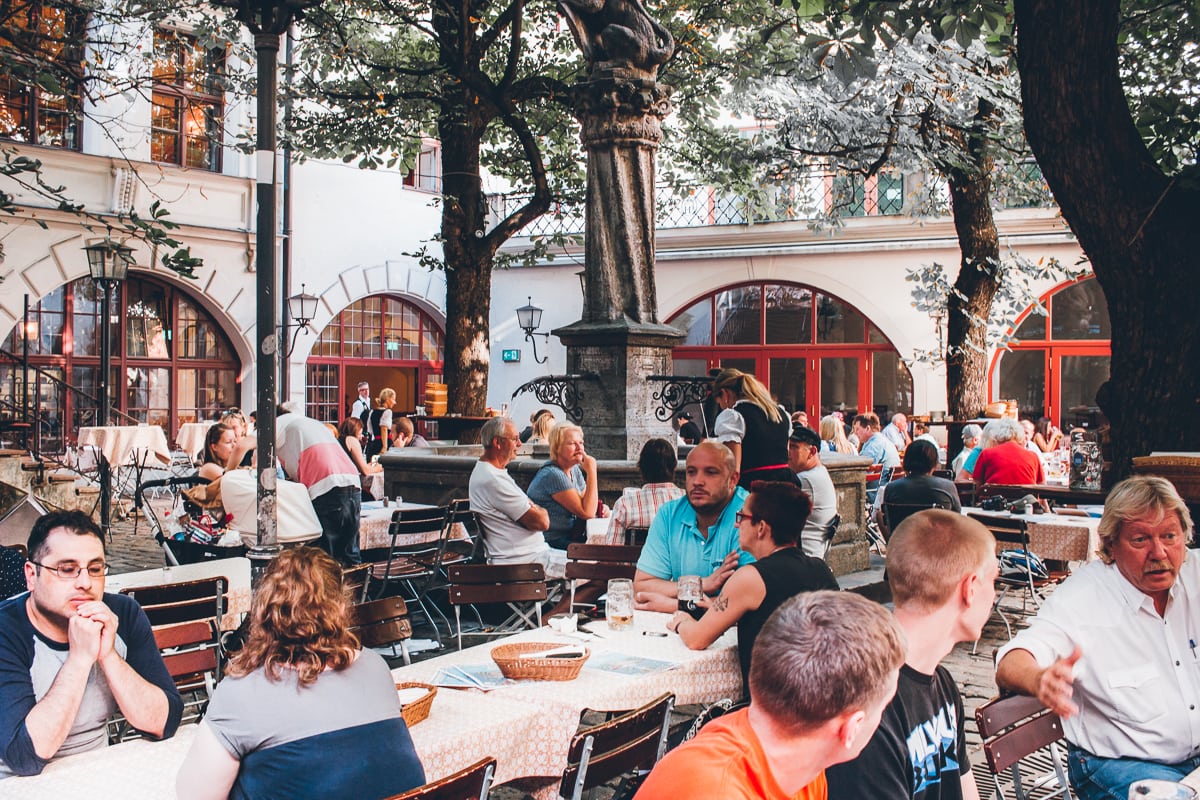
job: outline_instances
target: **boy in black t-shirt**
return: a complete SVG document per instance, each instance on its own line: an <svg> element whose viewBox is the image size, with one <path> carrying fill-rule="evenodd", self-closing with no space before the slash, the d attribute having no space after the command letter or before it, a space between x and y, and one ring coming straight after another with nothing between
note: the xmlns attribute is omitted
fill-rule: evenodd
<svg viewBox="0 0 1200 800"><path fill-rule="evenodd" d="M991 611L998 569L993 536L981 524L950 510L933 509L914 514L898 526L888 546L888 573L895 603L895 617L906 635L908 648L905 665L901 668L896 695L884 712L880 726L857 759L827 769L828 800L900 800L904 798L927 800L978 800L979 796L966 752L962 699L950 673L938 663L960 642L976 640Z"/></svg>

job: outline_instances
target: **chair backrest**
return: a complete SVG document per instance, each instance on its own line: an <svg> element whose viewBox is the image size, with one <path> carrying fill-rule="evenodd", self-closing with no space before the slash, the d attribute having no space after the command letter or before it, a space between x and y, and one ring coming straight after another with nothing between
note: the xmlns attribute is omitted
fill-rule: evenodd
<svg viewBox="0 0 1200 800"><path fill-rule="evenodd" d="M535 601L547 600L547 591L544 568L540 563L503 565L454 565L447 568L449 602L454 605L477 603Z"/></svg>
<svg viewBox="0 0 1200 800"><path fill-rule="evenodd" d="M625 544L628 546L641 546L645 542L648 535L649 528L641 526L630 526L625 528L624 537Z"/></svg>
<svg viewBox="0 0 1200 800"><path fill-rule="evenodd" d="M579 579L603 581L615 578L633 578L641 548L627 545L604 545L570 544L567 549L567 559L564 576L568 579Z"/></svg>
<svg viewBox="0 0 1200 800"><path fill-rule="evenodd" d="M885 492L883 504L883 513L889 537L895 531L897 526L910 516L919 512L933 508L946 508L950 505L948 500L943 504L932 502L913 504L888 502Z"/></svg>
<svg viewBox="0 0 1200 800"><path fill-rule="evenodd" d="M867 470L865 476L865 481L868 483L879 481L881 479L884 468L882 464L872 464Z"/></svg>
<svg viewBox="0 0 1200 800"><path fill-rule="evenodd" d="M989 767L995 773L1007 769L1023 758L1062 739L1064 735L1061 720L1034 698L1020 695L1006 698L994 698L976 709L976 721Z"/></svg>
<svg viewBox="0 0 1200 800"><path fill-rule="evenodd" d="M1027 521L1019 517L1007 517L973 513L968 513L969 517L981 523L990 530L998 543L1016 545L1023 549L1028 549Z"/></svg>
<svg viewBox="0 0 1200 800"><path fill-rule="evenodd" d="M218 644L212 625L207 622L196 621L187 623L157 628L153 631L157 647L162 653L162 658L172 678L179 678L212 671L219 681L220 675L220 661Z"/></svg>
<svg viewBox="0 0 1200 800"><path fill-rule="evenodd" d="M487 800L497 762L495 758L486 758L451 775L401 794L392 796L384 800Z"/></svg>
<svg viewBox="0 0 1200 800"><path fill-rule="evenodd" d="M453 535L455 526L461 526L466 533L470 544L470 551L468 555L468 560L474 560L478 552L482 529L477 514L471 509L469 499L463 499L450 500L447 506L446 525L446 536L448 540Z"/></svg>
<svg viewBox="0 0 1200 800"><path fill-rule="evenodd" d="M28 554L27 545L20 543L15 543L8 545L3 545L7 548L16 552L24 558L28 560Z"/></svg>
<svg viewBox="0 0 1200 800"><path fill-rule="evenodd" d="M352 603L360 603L366 600L372 564L368 563L364 563L344 569L342 575L342 582L343 590Z"/></svg>
<svg viewBox="0 0 1200 800"><path fill-rule="evenodd" d="M634 769L650 770L665 751L670 713L674 703L674 694L664 694L650 703L580 732L572 738L568 754L568 767L564 770L560 788L561 797L578 800L586 789L597 786Z"/></svg>
<svg viewBox="0 0 1200 800"><path fill-rule="evenodd" d="M412 630L405 601L397 596L393 596L353 606L351 610L351 628L364 647L381 647L412 638Z"/></svg>
<svg viewBox="0 0 1200 800"><path fill-rule="evenodd" d="M122 589L120 593L132 597L142 608L153 627L196 621L210 621L217 626L226 612L227 604L228 580L223 575L199 580Z"/></svg>

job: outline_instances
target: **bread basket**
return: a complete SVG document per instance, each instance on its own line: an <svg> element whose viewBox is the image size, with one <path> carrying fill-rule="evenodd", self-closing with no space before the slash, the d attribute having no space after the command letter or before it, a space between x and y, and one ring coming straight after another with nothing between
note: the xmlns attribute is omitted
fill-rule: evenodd
<svg viewBox="0 0 1200 800"><path fill-rule="evenodd" d="M410 688L419 688L427 690L425 695L418 699L402 706L401 711L402 716L407 726L411 727L424 720L429 716L434 699L437 693L437 687L429 684L414 682L396 682L395 686L397 691Z"/></svg>
<svg viewBox="0 0 1200 800"><path fill-rule="evenodd" d="M531 642L500 644L491 650L491 657L505 677L511 679L526 679L556 681L569 681L575 679L590 655L590 649L583 647L581 656L573 657L528 658L525 654L533 654L561 648L561 643Z"/></svg>

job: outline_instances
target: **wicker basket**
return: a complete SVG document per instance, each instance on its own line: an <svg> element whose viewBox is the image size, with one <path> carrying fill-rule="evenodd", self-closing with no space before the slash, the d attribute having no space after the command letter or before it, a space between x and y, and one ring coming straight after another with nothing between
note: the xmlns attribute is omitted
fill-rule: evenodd
<svg viewBox="0 0 1200 800"><path fill-rule="evenodd" d="M1176 488L1183 499L1194 502L1200 502L1200 458L1188 456L1173 456L1164 455L1137 457L1133 459L1135 473L1159 476L1169 480Z"/></svg>
<svg viewBox="0 0 1200 800"><path fill-rule="evenodd" d="M421 688L426 690L426 694L417 700L402 706L401 713L407 726L411 727L424 720L429 716L434 699L437 693L437 686L416 682L399 682L394 685L398 691L409 688Z"/></svg>
<svg viewBox="0 0 1200 800"><path fill-rule="evenodd" d="M590 650L585 647L581 656L576 658L526 658L521 656L526 653L535 653L555 649L562 646L558 643L530 642L499 645L492 649L491 657L505 677L512 679L526 679L560 681L569 681L575 679L590 655Z"/></svg>

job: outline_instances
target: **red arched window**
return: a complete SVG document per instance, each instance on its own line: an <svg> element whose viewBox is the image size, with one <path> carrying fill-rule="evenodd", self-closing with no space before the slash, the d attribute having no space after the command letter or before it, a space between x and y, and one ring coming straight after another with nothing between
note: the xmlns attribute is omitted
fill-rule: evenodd
<svg viewBox="0 0 1200 800"><path fill-rule="evenodd" d="M426 382L432 380L440 382L444 347L444 328L430 313L412 301L393 295L374 295L355 302L343 309L321 333L306 364L306 413L316 419L336 423L347 414L356 396L355 386L364 379L370 383L373 398L385 387L397 391L397 412L412 412L418 403Z"/></svg>
<svg viewBox="0 0 1200 800"><path fill-rule="evenodd" d="M885 419L898 411L912 413L913 378L894 347L864 315L848 303L828 293L802 284L756 282L725 287L696 301L671 317L669 323L683 330L687 338L673 350L674 373L700 375L715 367L733 367L755 374L790 411L805 409L811 420L839 409L849 417L861 410L873 410Z"/></svg>
<svg viewBox="0 0 1200 800"><path fill-rule="evenodd" d="M1036 307L1029 308L1019 320L1011 350L997 352L990 371L989 396L993 399L1016 399L1022 417L1035 419L1046 415L1064 430L1077 426L1094 428L1106 422L1095 401L1097 389L1109 376L1111 327L1104 293L1098 282L1090 276L1055 288L1039 299L1045 315Z"/></svg>

